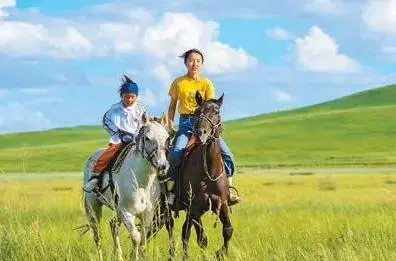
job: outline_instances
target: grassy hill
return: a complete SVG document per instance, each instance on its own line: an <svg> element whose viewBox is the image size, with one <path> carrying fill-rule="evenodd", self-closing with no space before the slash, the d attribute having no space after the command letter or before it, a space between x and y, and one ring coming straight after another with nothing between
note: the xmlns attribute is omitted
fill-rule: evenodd
<svg viewBox="0 0 396 261"><path fill-rule="evenodd" d="M224 136L235 155L238 166L328 166L351 165L396 165L396 84L369 90L324 103L292 110L260 115L244 119L226 122L224 129ZM24 172L75 171L80 170L84 161L94 150L106 146L107 134L99 127L76 127L40 132L0 135L0 170L7 172Z"/></svg>

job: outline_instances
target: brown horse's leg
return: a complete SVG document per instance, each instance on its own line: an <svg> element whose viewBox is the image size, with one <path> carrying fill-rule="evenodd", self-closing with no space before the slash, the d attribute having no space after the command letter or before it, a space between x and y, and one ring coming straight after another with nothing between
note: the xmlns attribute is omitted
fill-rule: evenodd
<svg viewBox="0 0 396 261"><path fill-rule="evenodd" d="M171 210L167 207L165 211L165 222L166 228L168 232L169 240L169 248L170 260L174 260L173 259L175 255L175 251L174 234L174 220L172 216Z"/></svg>
<svg viewBox="0 0 396 261"><path fill-rule="evenodd" d="M197 242L201 249L204 250L207 248L208 242L207 237L204 231L203 226L200 215L198 218L193 221L194 226L196 231L197 237Z"/></svg>
<svg viewBox="0 0 396 261"><path fill-rule="evenodd" d="M229 208L227 204L223 204L220 210L220 219L223 225L223 235L224 243L221 249L216 252L217 258L222 260L223 254L228 254L228 245L233 233L233 228L230 220L230 216Z"/></svg>
<svg viewBox="0 0 396 261"><path fill-rule="evenodd" d="M186 214L186 219L183 225L182 230L183 251L183 260L188 260L189 239L190 237L191 231L191 227L193 224L193 217L192 215L193 211L187 211Z"/></svg>

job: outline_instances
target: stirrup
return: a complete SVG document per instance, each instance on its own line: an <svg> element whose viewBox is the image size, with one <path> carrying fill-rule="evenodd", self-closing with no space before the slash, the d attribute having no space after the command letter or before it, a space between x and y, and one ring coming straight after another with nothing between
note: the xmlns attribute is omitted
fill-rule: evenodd
<svg viewBox="0 0 396 261"><path fill-rule="evenodd" d="M234 199L233 200L231 195L230 194L228 202L229 204L227 205L232 206L237 204L240 203L241 199L238 197L234 195Z"/></svg>
<svg viewBox="0 0 396 261"><path fill-rule="evenodd" d="M229 206L230 206L240 203L241 200L239 194L238 190L234 187L233 186L229 186L229 193L228 200ZM231 190L234 190L235 191L237 195L233 195L231 194ZM234 198L234 200L232 200L232 195Z"/></svg>
<svg viewBox="0 0 396 261"><path fill-rule="evenodd" d="M165 176L158 176L158 179L159 183L165 183L171 180L171 177L169 176L163 175Z"/></svg>
<svg viewBox="0 0 396 261"><path fill-rule="evenodd" d="M170 192L166 197L166 202L168 206L170 206L174 205L176 199L176 195L172 192Z"/></svg>

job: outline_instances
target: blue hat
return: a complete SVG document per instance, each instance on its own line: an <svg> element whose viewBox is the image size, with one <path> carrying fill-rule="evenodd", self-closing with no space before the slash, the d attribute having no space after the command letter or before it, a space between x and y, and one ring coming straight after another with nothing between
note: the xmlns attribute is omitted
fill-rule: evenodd
<svg viewBox="0 0 396 261"><path fill-rule="evenodd" d="M121 96L126 93L133 93L137 95L138 95L139 89L138 85L125 75L124 76L124 81L119 91Z"/></svg>

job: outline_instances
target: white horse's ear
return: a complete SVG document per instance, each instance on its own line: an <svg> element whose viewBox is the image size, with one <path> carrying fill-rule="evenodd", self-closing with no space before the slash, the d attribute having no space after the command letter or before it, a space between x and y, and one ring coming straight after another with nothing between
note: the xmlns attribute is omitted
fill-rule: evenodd
<svg viewBox="0 0 396 261"><path fill-rule="evenodd" d="M167 124L167 118L165 113L163 113L161 117L160 122L163 126L166 126Z"/></svg>
<svg viewBox="0 0 396 261"><path fill-rule="evenodd" d="M147 124L149 121L150 120L146 112L144 112L142 116L142 122L145 124Z"/></svg>

